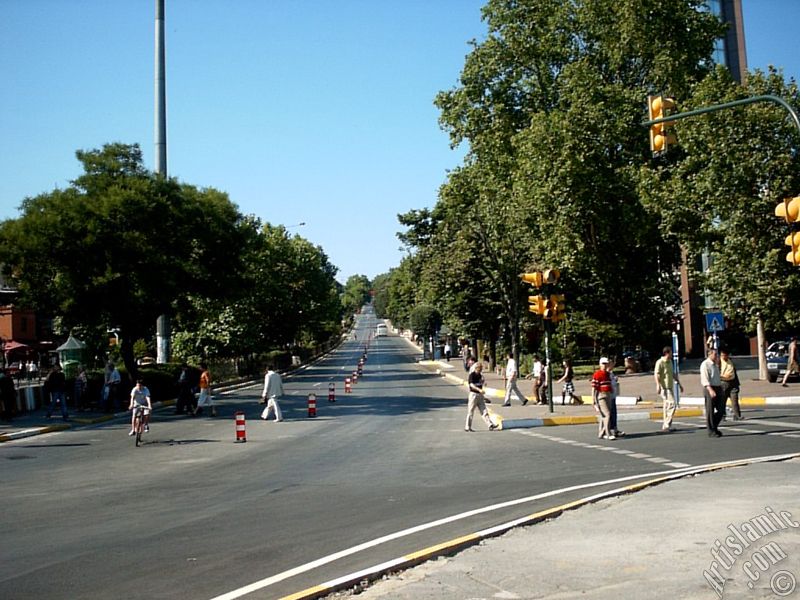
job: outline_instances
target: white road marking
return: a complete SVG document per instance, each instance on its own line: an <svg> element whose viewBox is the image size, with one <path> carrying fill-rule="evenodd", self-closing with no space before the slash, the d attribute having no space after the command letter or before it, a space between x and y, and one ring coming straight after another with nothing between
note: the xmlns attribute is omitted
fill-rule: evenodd
<svg viewBox="0 0 800 600"><path fill-rule="evenodd" d="M589 449L610 452L637 459L641 459L660 464L671 466L675 465L690 466L685 463L673 462L670 458L656 457L643 453L637 453L631 450L604 445L589 444L554 436L528 430L513 430L514 433L540 438L561 443Z"/></svg>
<svg viewBox="0 0 800 600"><path fill-rule="evenodd" d="M474 516L553 497L575 491L643 479L663 476L670 477L678 477L716 467L741 464L745 461L750 464L792 458L799 456L795 453L705 464L688 469L684 472L672 470L646 473L568 487L480 508L443 518L373 539L263 579L210 599L213 600L233 600L268 587L274 584L343 558L388 542L443 525L470 518ZM524 518L482 531L487 535L494 531L512 528L516 522L524 522ZM374 572L374 568L364 572ZM398 561L405 562L404 557ZM605 496L601 492L598 497Z"/></svg>
<svg viewBox="0 0 800 600"><path fill-rule="evenodd" d="M800 424L792 422L784 421L771 420L757 419L753 419L749 422L753 425L761 424L776 427L785 428L800 429Z"/></svg>

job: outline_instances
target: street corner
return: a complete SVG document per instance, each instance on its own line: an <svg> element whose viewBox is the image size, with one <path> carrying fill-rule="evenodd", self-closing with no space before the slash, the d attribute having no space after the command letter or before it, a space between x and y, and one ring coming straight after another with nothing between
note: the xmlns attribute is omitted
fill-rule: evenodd
<svg viewBox="0 0 800 600"><path fill-rule="evenodd" d="M68 430L72 427L69 423L61 423L63 424L58 424L39 427L32 427L0 434L0 443L3 443L35 436L53 432Z"/></svg>

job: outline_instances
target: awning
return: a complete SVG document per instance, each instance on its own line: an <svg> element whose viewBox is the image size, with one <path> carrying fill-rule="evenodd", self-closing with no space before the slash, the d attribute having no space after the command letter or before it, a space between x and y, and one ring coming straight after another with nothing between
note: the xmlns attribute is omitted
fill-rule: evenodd
<svg viewBox="0 0 800 600"><path fill-rule="evenodd" d="M10 340L4 343L4 351L7 353L13 351L22 349L29 350L30 348L29 346L13 340Z"/></svg>

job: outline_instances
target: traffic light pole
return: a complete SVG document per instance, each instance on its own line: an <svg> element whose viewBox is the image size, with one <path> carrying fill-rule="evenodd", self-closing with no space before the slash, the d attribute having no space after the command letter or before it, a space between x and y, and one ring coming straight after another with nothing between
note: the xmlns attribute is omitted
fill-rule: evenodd
<svg viewBox="0 0 800 600"><path fill-rule="evenodd" d="M546 320L544 321L545 337L545 355L547 374L547 389L549 409L550 414L554 412L553 396L552 371L550 348L550 336L552 324Z"/></svg>
<svg viewBox="0 0 800 600"><path fill-rule="evenodd" d="M772 102L778 104L788 111L800 134L800 118L790 104L780 97L772 95L761 95L758 96L707 107L682 113L677 113L664 117L643 122L642 125L648 127L662 123L666 123L727 109L749 104L761 102Z"/></svg>

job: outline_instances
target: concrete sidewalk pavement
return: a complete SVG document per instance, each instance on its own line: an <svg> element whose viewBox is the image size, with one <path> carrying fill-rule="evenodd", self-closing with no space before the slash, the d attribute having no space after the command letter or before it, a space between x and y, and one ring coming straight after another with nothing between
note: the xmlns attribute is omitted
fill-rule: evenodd
<svg viewBox="0 0 800 600"><path fill-rule="evenodd" d="M535 525L511 529L497 538L498 532L480 532L448 551L447 543L429 551L429 561L401 572L391 572L372 586L355 586L360 598L404 600L523 599L581 599L634 598L642 600L669 598L695 599L800 597L796 582L800 576L800 486L800 459L777 462L762 462L664 481L641 482L636 493L624 493L571 510L572 506L556 507L548 518L545 514ZM470 543L468 549L454 553Z"/></svg>

